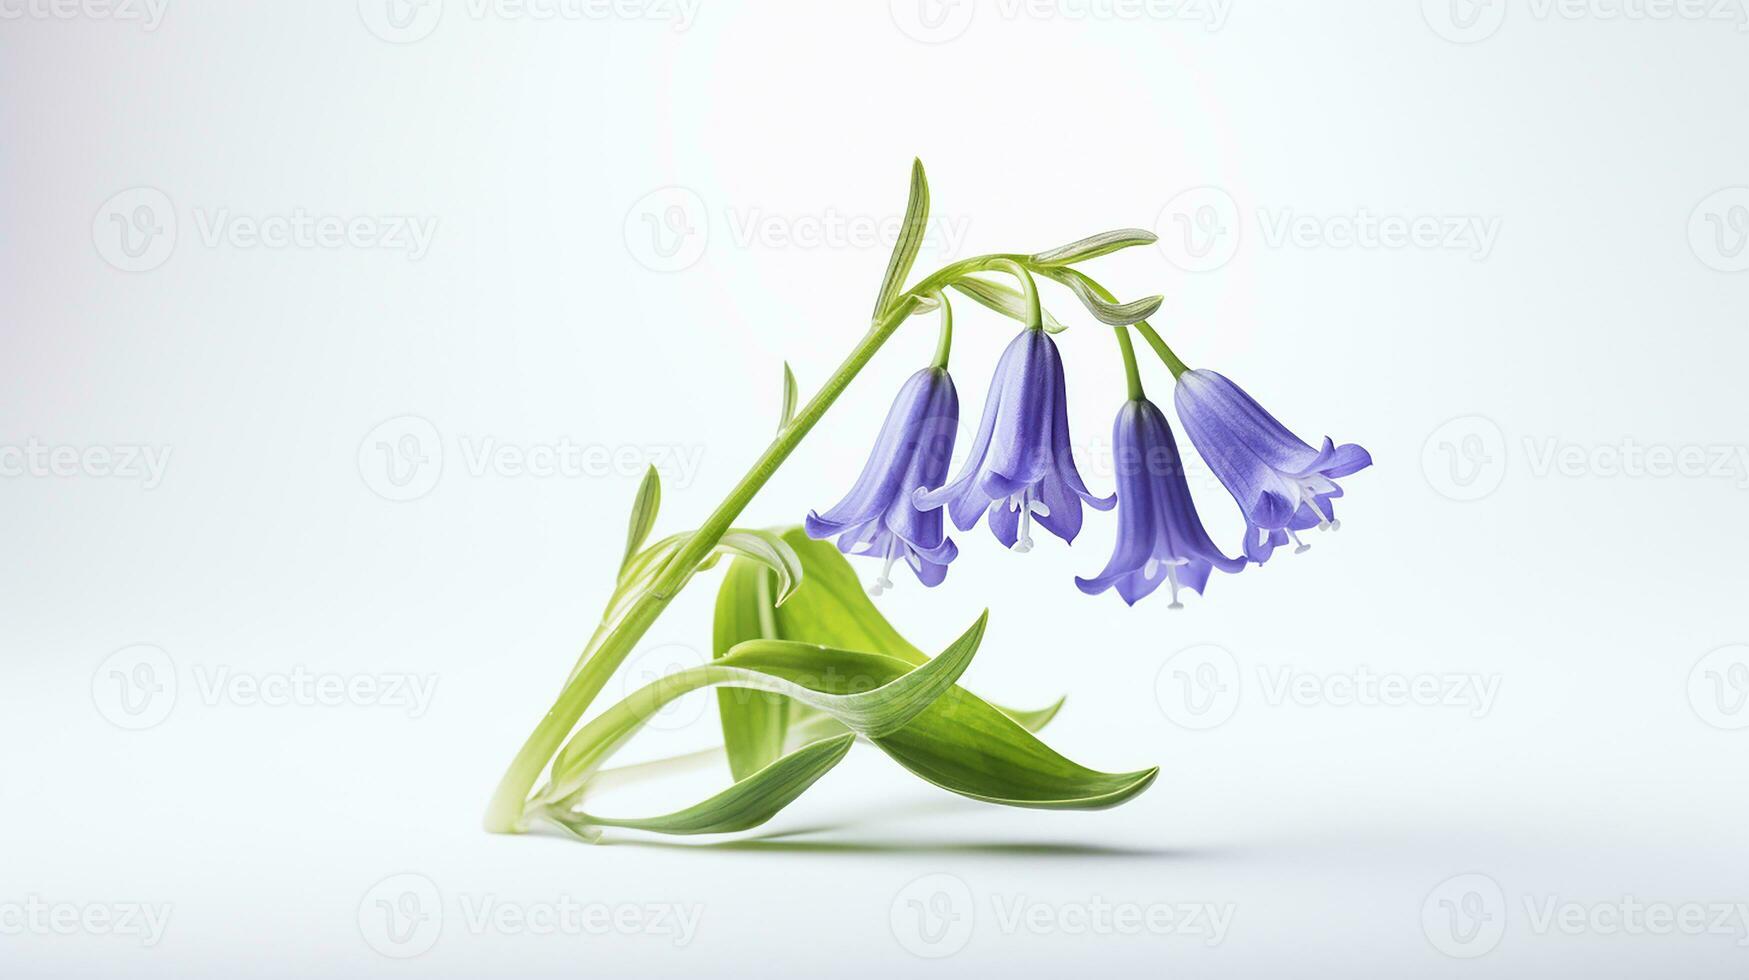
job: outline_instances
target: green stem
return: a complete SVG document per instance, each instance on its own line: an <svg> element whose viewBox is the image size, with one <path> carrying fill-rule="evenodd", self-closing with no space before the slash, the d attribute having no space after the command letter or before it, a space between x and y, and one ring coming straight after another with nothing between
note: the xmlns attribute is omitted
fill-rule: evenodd
<svg viewBox="0 0 1749 980"><path fill-rule="evenodd" d="M1114 326L1124 363L1128 388L1128 396L1131 401L1141 400L1145 397L1133 344L1126 326Z"/></svg>
<svg viewBox="0 0 1749 980"><path fill-rule="evenodd" d="M944 292L936 291L932 297L940 304L941 316L938 343L932 366L943 371L948 367L953 337L953 315L950 303Z"/></svg>
<svg viewBox="0 0 1749 980"><path fill-rule="evenodd" d="M1009 258L1002 258L995 263L996 267L1003 269L1019 280L1022 289L1026 312L1026 324L1028 329L1043 330L1043 319L1042 308L1036 282L1026 267L1023 259Z"/></svg>
<svg viewBox="0 0 1749 980"><path fill-rule="evenodd" d="M1166 365L1176 379L1189 370L1185 363L1179 358L1152 327L1145 320L1134 324L1145 340Z"/></svg>

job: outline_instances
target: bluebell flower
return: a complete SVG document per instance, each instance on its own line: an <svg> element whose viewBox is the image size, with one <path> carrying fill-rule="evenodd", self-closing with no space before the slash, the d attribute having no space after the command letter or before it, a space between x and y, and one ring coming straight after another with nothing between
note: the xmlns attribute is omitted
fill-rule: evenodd
<svg viewBox="0 0 1749 980"><path fill-rule="evenodd" d="M957 429L959 414L957 393L947 370L930 366L910 376L893 402L872 452L856 482L843 500L823 514L810 511L803 525L807 534L816 540L839 536L838 547L846 554L884 557L885 564L870 591L877 595L891 586L890 569L902 558L926 586L939 585L957 552L954 542L945 536L941 512L918 510L912 499L916 490L938 487L946 477Z"/></svg>
<svg viewBox="0 0 1749 980"><path fill-rule="evenodd" d="M1332 501L1343 494L1335 480L1372 465L1368 451L1355 444L1336 445L1327 436L1317 450L1298 437L1225 376L1206 370L1190 370L1179 377L1174 401L1187 435L1220 481L1236 499L1247 523L1243 549L1246 556L1258 564L1267 560L1275 548L1293 541L1297 552L1308 549L1296 532L1313 527L1338 529Z"/></svg>
<svg viewBox="0 0 1749 980"><path fill-rule="evenodd" d="M1033 519L1066 542L1072 542L1082 526L1082 501L1102 510L1111 509L1116 498L1092 495L1075 467L1070 446L1063 365L1054 341L1043 330L1027 329L1010 343L997 365L976 437L960 474L950 485L917 493L917 505L928 510L945 507L958 529L969 531L986 512L990 529L1004 546L1023 553L1033 546L1030 530Z"/></svg>
<svg viewBox="0 0 1749 980"><path fill-rule="evenodd" d="M1165 583L1170 585L1172 609L1182 608L1178 593L1185 588L1202 593L1213 568L1234 574L1244 568L1244 559L1226 557L1213 543L1198 517L1188 486L1182 459L1165 416L1153 403L1143 398L1126 401L1114 422L1113 437L1117 484L1118 528L1114 552L1104 571L1092 579L1076 577L1076 585L1090 596L1114 587L1127 604L1133 604Z"/></svg>

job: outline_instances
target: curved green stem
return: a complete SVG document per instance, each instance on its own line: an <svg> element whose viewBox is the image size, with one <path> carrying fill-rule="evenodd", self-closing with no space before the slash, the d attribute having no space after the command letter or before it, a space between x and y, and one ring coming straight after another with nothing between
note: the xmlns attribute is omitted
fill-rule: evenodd
<svg viewBox="0 0 1749 980"><path fill-rule="evenodd" d="M1126 326L1114 327L1124 363L1128 388L1128 398L1132 401L1140 400L1145 397L1133 344Z"/></svg>
<svg viewBox="0 0 1749 980"><path fill-rule="evenodd" d="M1144 320L1134 325L1149 345L1166 365L1176 379L1190 369L1186 365L1172 350L1152 327Z"/></svg>
<svg viewBox="0 0 1749 980"><path fill-rule="evenodd" d="M945 293L938 291L931 295L940 305L941 318L937 348L932 363L933 367L944 370L948 367L953 337L953 315L951 306Z"/></svg>
<svg viewBox="0 0 1749 980"><path fill-rule="evenodd" d="M1042 307L1036 283L1033 277L1026 267L1024 260L1004 257L995 263L996 267L1014 276L1021 284L1026 313L1026 325L1029 330L1043 330L1043 318Z"/></svg>

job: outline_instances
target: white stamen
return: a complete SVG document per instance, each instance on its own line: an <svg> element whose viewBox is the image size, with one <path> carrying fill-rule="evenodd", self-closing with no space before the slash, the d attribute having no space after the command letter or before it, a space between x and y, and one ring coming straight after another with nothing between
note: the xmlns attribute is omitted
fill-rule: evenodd
<svg viewBox="0 0 1749 980"><path fill-rule="evenodd" d="M1317 494L1330 492L1336 485L1320 477L1310 477L1298 481L1302 502L1308 505L1318 517L1320 530L1340 530L1340 521L1332 519L1325 511L1317 499Z"/></svg>
<svg viewBox="0 0 1749 980"><path fill-rule="evenodd" d="M1158 559L1150 558L1143 567L1143 575L1145 580L1152 581L1158 577L1161 563Z"/></svg>
<svg viewBox="0 0 1749 980"><path fill-rule="evenodd" d="M898 537L894 536L889 539L884 559L884 565L881 572L870 586L868 590L871 596L879 597L888 589L892 588L894 584L889 577L892 568L898 556L895 551Z"/></svg>
<svg viewBox="0 0 1749 980"><path fill-rule="evenodd" d="M1294 553L1299 554L1309 550L1311 546L1302 542L1298 536L1295 530L1287 527L1286 532L1296 547Z"/></svg>
<svg viewBox="0 0 1749 980"><path fill-rule="evenodd" d="M1171 601L1168 608L1176 610L1184 608L1178 597L1180 588L1177 575L1177 569L1178 565L1187 563L1183 561L1173 561L1166 564L1169 585L1171 592Z"/></svg>
<svg viewBox="0 0 1749 980"><path fill-rule="evenodd" d="M1017 540L1012 550L1022 553L1030 552L1034 545L1030 532L1033 516L1046 517L1050 516L1050 510L1043 502L1034 498L1034 487L1028 486L1008 498L1008 511L1013 512L1018 511L1020 516Z"/></svg>

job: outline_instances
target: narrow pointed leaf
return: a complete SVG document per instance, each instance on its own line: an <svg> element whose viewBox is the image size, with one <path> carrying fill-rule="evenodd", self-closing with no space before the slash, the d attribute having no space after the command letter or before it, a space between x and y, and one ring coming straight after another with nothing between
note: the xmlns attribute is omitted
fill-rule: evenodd
<svg viewBox="0 0 1749 980"><path fill-rule="evenodd" d="M972 276L966 276L951 282L951 287L968 296L985 306L1010 318L1025 323L1027 316L1026 306L1023 294L1018 290L1005 284ZM1066 326L1045 310L1045 331L1054 334L1067 330Z"/></svg>
<svg viewBox="0 0 1749 980"><path fill-rule="evenodd" d="M1083 275L1075 270L1063 268L1052 268L1043 270L1046 276L1068 287L1094 316L1102 322L1114 326L1125 326L1148 318L1158 311L1163 302L1163 297L1155 296L1120 304L1110 303L1097 293Z"/></svg>
<svg viewBox="0 0 1749 980"><path fill-rule="evenodd" d="M671 814L647 818L609 818L580 813L553 816L555 820L569 826L582 837L595 827L630 828L677 835L729 833L750 829L763 824L796 799L842 760L856 739L849 733L799 748L735 782L732 786L700 803Z"/></svg>
<svg viewBox="0 0 1749 980"><path fill-rule="evenodd" d="M780 432L789 425L794 416L798 400L798 389L796 380L789 364L785 361L783 376L783 395L781 415L778 428Z"/></svg>
<svg viewBox="0 0 1749 980"><path fill-rule="evenodd" d="M871 600L848 560L829 542L812 540L799 528L787 528L782 535L800 558L806 573L802 584L788 602L773 612L780 638L817 642L838 648L883 654L913 664L925 663L928 657L894 628ZM1030 730L1038 731L1053 718L1063 702L1060 698L1054 706L1030 711L1000 708ZM792 725L798 710L792 705Z"/></svg>
<svg viewBox="0 0 1749 980"><path fill-rule="evenodd" d="M1100 772L1080 765L1055 752L1004 713L956 685L943 694L898 731L870 738L872 743L909 770L937 786L971 798L1010 806L1050 809L1102 809L1122 803L1146 789L1158 774L1155 768L1123 773ZM875 654L838 654L838 672L824 679L833 690L848 676L868 683L914 671L904 661ZM811 686L822 681L776 658L763 658L761 668Z"/></svg>
<svg viewBox="0 0 1749 980"><path fill-rule="evenodd" d="M652 465L646 471L635 498L628 528L627 540L621 564L622 572L642 547L653 527L657 517L660 503L660 480L656 468Z"/></svg>
<svg viewBox="0 0 1749 980"><path fill-rule="evenodd" d="M719 689L716 694L727 759L733 779L744 779L775 761L784 752L790 701L775 695L744 696L746 691ZM713 657L721 658L737 645L752 639L778 639L772 583L776 575L767 566L739 558L730 564L717 596L713 625Z"/></svg>
<svg viewBox="0 0 1749 980"><path fill-rule="evenodd" d="M1108 231L1032 256L1031 263L1036 266L1052 266L1069 265L1106 255L1129 247L1154 243L1158 239L1153 233L1142 229L1129 228Z"/></svg>
<svg viewBox="0 0 1749 980"><path fill-rule="evenodd" d="M793 594L804 578L804 570L799 557L788 543L776 532L764 530L732 529L724 534L717 547L719 552L745 558L762 563L776 573L777 583L776 605L781 607Z"/></svg>
<svg viewBox="0 0 1749 980"><path fill-rule="evenodd" d="M953 685L971 661L983 633L985 616L939 656L916 668L899 660L900 671L883 667L871 675L842 670L842 665L862 655L813 644L774 640L747 640L711 663L665 676L633 692L582 727L558 753L553 766L549 799L566 799L584 789L589 777L666 704L692 691L719 685L782 695L829 715L852 731L869 737L897 731Z"/></svg>
<svg viewBox="0 0 1749 980"><path fill-rule="evenodd" d="M901 292L919 251L924 237L929 211L929 192L923 166L920 160L914 160L913 164L907 208L876 302L872 319L877 321L887 314L895 299Z"/></svg>

